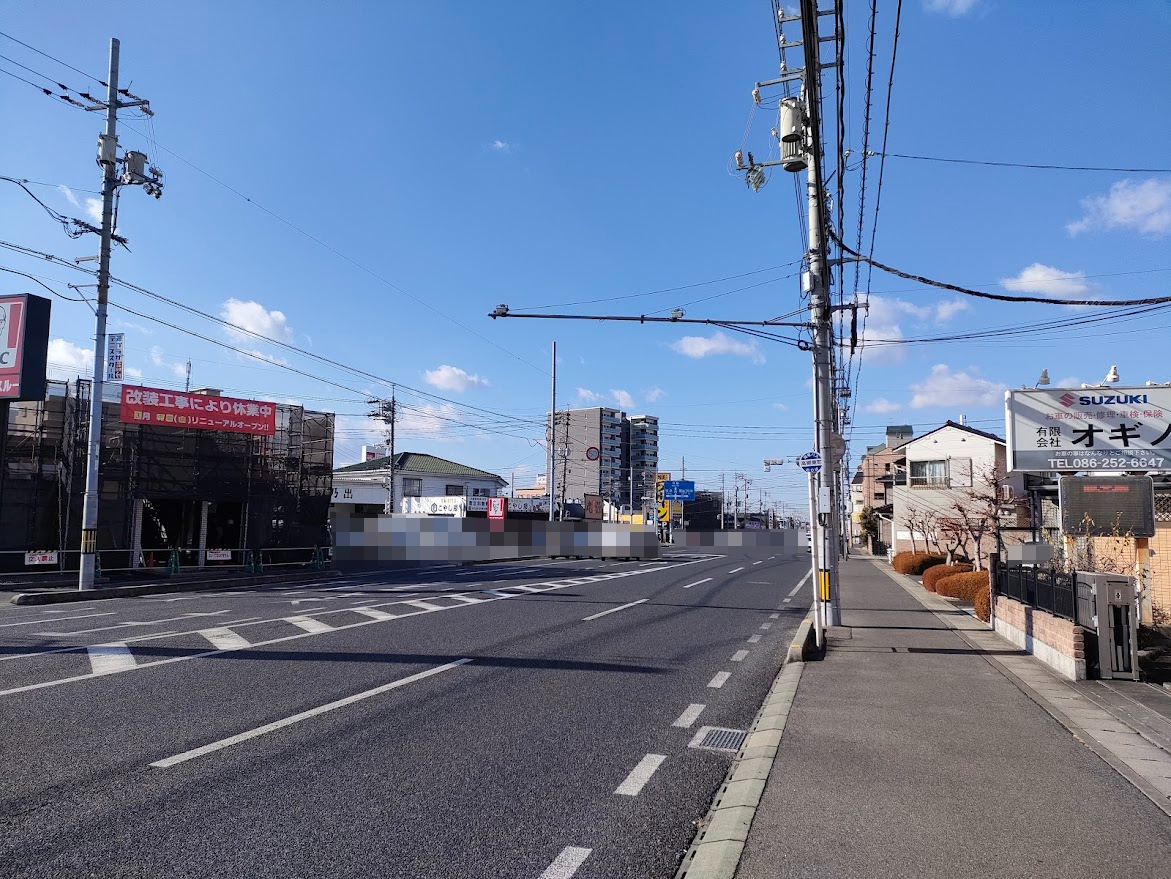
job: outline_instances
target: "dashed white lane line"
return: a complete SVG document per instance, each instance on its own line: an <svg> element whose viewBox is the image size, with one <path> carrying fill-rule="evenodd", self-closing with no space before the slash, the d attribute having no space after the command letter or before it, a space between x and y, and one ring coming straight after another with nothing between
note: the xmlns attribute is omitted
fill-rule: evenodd
<svg viewBox="0 0 1171 879"><path fill-rule="evenodd" d="M420 609L430 611L439 610L443 608L443 605L435 604L435 603L419 599L420 600L409 600L402 603Z"/></svg>
<svg viewBox="0 0 1171 879"><path fill-rule="evenodd" d="M756 561L751 564L755 565L759 565L763 563L763 561Z"/></svg>
<svg viewBox="0 0 1171 879"><path fill-rule="evenodd" d="M712 581L712 578L708 577L686 585L682 588L688 589L701 584Z"/></svg>
<svg viewBox="0 0 1171 879"><path fill-rule="evenodd" d="M666 755L647 754L639 763L615 791L615 795L634 796L638 795L657 769L666 759Z"/></svg>
<svg viewBox="0 0 1171 879"><path fill-rule="evenodd" d="M773 613L769 615L769 619L772 620L779 619L779 613Z"/></svg>
<svg viewBox="0 0 1171 879"><path fill-rule="evenodd" d="M354 611L370 618L370 619L382 621L395 619L396 615L374 608L360 607L358 608L353 608Z"/></svg>
<svg viewBox="0 0 1171 879"><path fill-rule="evenodd" d="M707 685L710 688L721 688L731 676L731 673L727 671L722 671L717 673Z"/></svg>
<svg viewBox="0 0 1171 879"><path fill-rule="evenodd" d="M772 625L771 623L761 623L760 629L766 631L770 629L771 629Z"/></svg>
<svg viewBox="0 0 1171 879"><path fill-rule="evenodd" d="M314 618L305 616L285 617L285 621L309 633L321 633L333 631L334 627Z"/></svg>
<svg viewBox="0 0 1171 879"><path fill-rule="evenodd" d="M793 600L790 598L784 598L783 601L783 603L789 603Z"/></svg>
<svg viewBox="0 0 1171 879"><path fill-rule="evenodd" d="M754 644L760 641L762 635L758 633L754 634L748 638L748 643L752 643Z"/></svg>
<svg viewBox="0 0 1171 879"><path fill-rule="evenodd" d="M135 667L136 661L125 643L113 643L109 644L89 646L87 650L92 669L94 675L108 674L125 670Z"/></svg>
<svg viewBox="0 0 1171 879"><path fill-rule="evenodd" d="M674 722L671 726L681 728L689 728L698 718L707 705L696 703L691 703Z"/></svg>
<svg viewBox="0 0 1171 879"><path fill-rule="evenodd" d="M747 649L742 649L735 652L731 658L731 662L741 662L748 656L749 652Z"/></svg>
<svg viewBox="0 0 1171 879"><path fill-rule="evenodd" d="M739 567L726 572L729 574L734 574L744 570L744 567Z"/></svg>
<svg viewBox="0 0 1171 879"><path fill-rule="evenodd" d="M592 852L591 848L567 846L537 879L571 879L581 865L589 856Z"/></svg>
<svg viewBox="0 0 1171 879"><path fill-rule="evenodd" d="M613 608L586 617L581 621L591 621L607 615L613 613L641 604L650 599L641 599Z"/></svg>
<svg viewBox="0 0 1171 879"><path fill-rule="evenodd" d="M472 662L472 658L463 658L456 661L432 668L353 695L349 696L218 741L151 763L152 768L167 768L295 724L302 721L410 684Z"/></svg>
<svg viewBox="0 0 1171 879"><path fill-rule="evenodd" d="M202 630L198 633L207 640L215 647L222 650L233 650L242 649L252 645L247 639L230 629L221 627Z"/></svg>

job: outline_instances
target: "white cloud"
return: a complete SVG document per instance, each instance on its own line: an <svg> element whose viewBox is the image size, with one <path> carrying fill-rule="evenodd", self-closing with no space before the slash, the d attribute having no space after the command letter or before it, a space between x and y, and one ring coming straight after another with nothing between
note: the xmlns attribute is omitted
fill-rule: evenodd
<svg viewBox="0 0 1171 879"><path fill-rule="evenodd" d="M285 315L279 310L267 310L257 301L244 301L229 297L221 306L220 317L249 331L282 342L293 342L294 334ZM236 340L245 340L253 338L247 334L228 328L228 334Z"/></svg>
<svg viewBox="0 0 1171 879"><path fill-rule="evenodd" d="M134 367L124 366L124 373L128 378L135 379L143 379L143 372L139 369Z"/></svg>
<svg viewBox="0 0 1171 879"><path fill-rule="evenodd" d="M174 360L167 360L161 347L156 345L150 349L149 354L151 363L156 366L166 368L177 378L186 378L186 363Z"/></svg>
<svg viewBox="0 0 1171 879"><path fill-rule="evenodd" d="M596 403L602 399L601 395L593 391L583 387L578 387L576 393L576 399L580 402Z"/></svg>
<svg viewBox="0 0 1171 879"><path fill-rule="evenodd" d="M510 143L499 139L496 139L489 144L489 148L492 150L500 153L509 154L512 148Z"/></svg>
<svg viewBox="0 0 1171 879"><path fill-rule="evenodd" d="M782 402L775 402L771 405L776 409L782 411L788 411L789 407Z"/></svg>
<svg viewBox="0 0 1171 879"><path fill-rule="evenodd" d="M459 411L453 404L424 404L417 407L402 407L402 413L397 422L397 429L400 436L424 438L431 442L462 442L463 438L454 434L452 429L457 426L452 419L459 420Z"/></svg>
<svg viewBox="0 0 1171 879"><path fill-rule="evenodd" d="M650 403L654 403L661 399L667 393L661 388L657 386L644 391L644 398Z"/></svg>
<svg viewBox="0 0 1171 879"><path fill-rule="evenodd" d="M633 409L635 405L632 395L625 390L617 389L612 389L610 393L615 401L616 405L623 409Z"/></svg>
<svg viewBox="0 0 1171 879"><path fill-rule="evenodd" d="M953 372L946 364L936 364L924 380L911 386L913 395L909 405L915 409L937 407L980 406L996 406L1003 403L1005 386L964 372Z"/></svg>
<svg viewBox="0 0 1171 879"><path fill-rule="evenodd" d="M1075 376L1067 376L1057 380L1052 386L1058 388L1078 388L1082 384L1082 380Z"/></svg>
<svg viewBox="0 0 1171 879"><path fill-rule="evenodd" d="M897 403L884 398L878 398L864 405L863 410L869 413L881 414L885 414L898 411L902 408L902 404Z"/></svg>
<svg viewBox="0 0 1171 879"><path fill-rule="evenodd" d="M940 322L944 322L948 321L957 314L969 308L969 302L959 299L938 303L936 306L936 317Z"/></svg>
<svg viewBox="0 0 1171 879"><path fill-rule="evenodd" d="M475 387L487 387L490 382L478 375L471 374L460 368L446 364L443 364L436 368L424 372L424 378L427 383L439 389L461 393Z"/></svg>
<svg viewBox="0 0 1171 879"><path fill-rule="evenodd" d="M924 0L924 7L929 12L936 12L956 17L964 15L972 9L979 0Z"/></svg>
<svg viewBox="0 0 1171 879"><path fill-rule="evenodd" d="M73 378L79 375L88 376L93 374L93 349L83 348L64 339L57 338L49 341L47 352L47 359L50 373L54 372L59 376Z"/></svg>
<svg viewBox="0 0 1171 879"><path fill-rule="evenodd" d="M896 344L907 337L902 324L908 319L917 325L927 325L947 322L958 314L968 309L969 305L964 299L956 299L921 305L896 298L876 295L871 295L868 300L869 305L861 330L863 341L867 348L867 357L870 362L894 362L903 358L903 348Z"/></svg>
<svg viewBox="0 0 1171 879"><path fill-rule="evenodd" d="M1093 196L1081 201L1086 213L1084 218L1066 225L1069 234L1075 236L1093 229L1133 229L1145 235L1156 236L1171 233L1171 179L1152 178L1138 183L1126 179L1113 184L1106 195Z"/></svg>
<svg viewBox="0 0 1171 879"><path fill-rule="evenodd" d="M86 214L94 224L101 224L102 220L102 204L101 200L91 197L85 198L84 210Z"/></svg>
<svg viewBox="0 0 1171 879"><path fill-rule="evenodd" d="M81 206L78 200L70 188L64 185L59 185L57 188L59 192L63 195L70 204L75 207L80 208Z"/></svg>
<svg viewBox="0 0 1171 879"><path fill-rule="evenodd" d="M711 355L729 354L748 357L756 364L763 364L767 360L754 341L749 343L732 338L717 329L710 337L696 336L684 336L670 346L676 352L693 359L698 359Z"/></svg>
<svg viewBox="0 0 1171 879"><path fill-rule="evenodd" d="M1007 289L1015 291L1062 298L1075 298L1083 296L1091 290L1091 285L1086 281L1084 272L1070 272L1039 263L1035 263L1026 267L1016 277L1001 279L1001 285Z"/></svg>

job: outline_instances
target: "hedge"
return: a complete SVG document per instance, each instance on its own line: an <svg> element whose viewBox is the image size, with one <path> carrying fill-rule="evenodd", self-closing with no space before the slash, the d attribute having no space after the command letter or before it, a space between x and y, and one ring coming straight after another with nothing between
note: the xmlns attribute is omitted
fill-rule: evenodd
<svg viewBox="0 0 1171 879"><path fill-rule="evenodd" d="M892 567L899 573L914 575L919 575L932 566L946 563L946 557L937 553L917 552L899 552L892 558Z"/></svg>
<svg viewBox="0 0 1171 879"><path fill-rule="evenodd" d="M972 572L974 567L969 564L957 564L949 565L943 564L930 567L923 573L922 584L928 591L936 592L936 584L942 578L956 574Z"/></svg>
<svg viewBox="0 0 1171 879"><path fill-rule="evenodd" d="M955 574L943 578L936 583L936 590L940 595L955 598L973 604L975 595L980 589L988 590L989 582L989 575L987 571L975 571L975 572Z"/></svg>
<svg viewBox="0 0 1171 879"><path fill-rule="evenodd" d="M978 588L974 596L973 603L976 616L984 622L989 622L991 613L990 602L990 590L989 586L985 585Z"/></svg>

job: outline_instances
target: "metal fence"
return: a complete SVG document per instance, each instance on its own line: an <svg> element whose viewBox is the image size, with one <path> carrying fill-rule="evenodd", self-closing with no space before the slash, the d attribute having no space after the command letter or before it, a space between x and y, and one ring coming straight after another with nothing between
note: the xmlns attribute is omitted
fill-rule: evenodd
<svg viewBox="0 0 1171 879"><path fill-rule="evenodd" d="M996 593L1064 619L1076 622L1080 625L1085 625L1080 619L1076 573L1064 572L1054 568L1023 564L1001 564L996 567Z"/></svg>

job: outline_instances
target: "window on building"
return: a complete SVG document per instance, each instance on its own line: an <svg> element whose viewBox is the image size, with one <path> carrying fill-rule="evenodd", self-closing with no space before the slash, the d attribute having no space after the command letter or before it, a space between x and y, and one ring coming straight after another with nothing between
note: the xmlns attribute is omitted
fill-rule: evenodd
<svg viewBox="0 0 1171 879"><path fill-rule="evenodd" d="M487 488L472 488L472 497L487 497L492 496L491 490Z"/></svg>
<svg viewBox="0 0 1171 879"><path fill-rule="evenodd" d="M947 487L949 482L948 477L948 460L934 460L930 461L910 461L910 486L915 487Z"/></svg>
<svg viewBox="0 0 1171 879"><path fill-rule="evenodd" d="M465 492L465 486L457 484L447 484L445 490L445 496L464 496Z"/></svg>
<svg viewBox="0 0 1171 879"><path fill-rule="evenodd" d="M402 489L404 497L422 497L422 478L404 477L402 481Z"/></svg>

